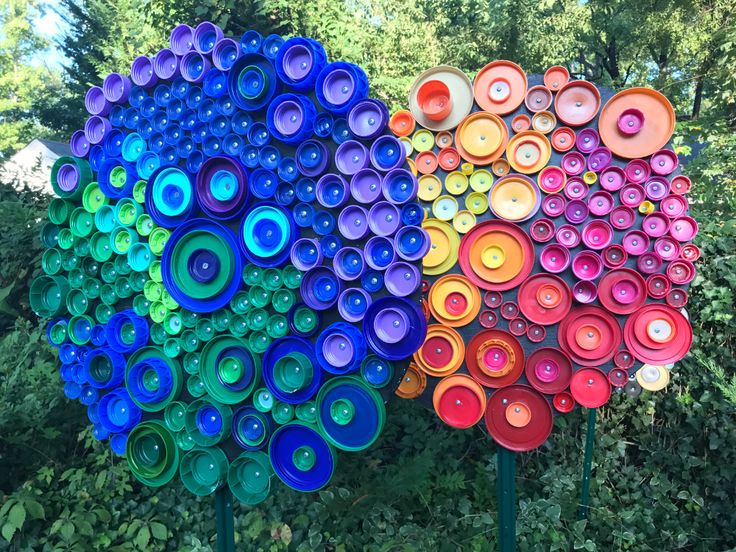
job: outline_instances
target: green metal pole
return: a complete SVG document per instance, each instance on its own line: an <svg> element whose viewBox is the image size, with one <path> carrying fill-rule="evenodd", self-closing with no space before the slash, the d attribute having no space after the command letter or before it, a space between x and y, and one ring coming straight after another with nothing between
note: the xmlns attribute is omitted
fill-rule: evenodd
<svg viewBox="0 0 736 552"><path fill-rule="evenodd" d="M595 441L595 431L597 408L588 408L587 429L581 490L580 505L578 515L578 519L587 519L589 506L590 483L592 467L592 460Z"/></svg>
<svg viewBox="0 0 736 552"><path fill-rule="evenodd" d="M235 552L234 539L234 521L232 501L232 495L227 485L223 485L215 493L216 520L217 542L217 552Z"/></svg>
<svg viewBox="0 0 736 552"><path fill-rule="evenodd" d="M499 517L499 552L516 552L516 514L515 467L516 453L501 446L497 446L497 498Z"/></svg>

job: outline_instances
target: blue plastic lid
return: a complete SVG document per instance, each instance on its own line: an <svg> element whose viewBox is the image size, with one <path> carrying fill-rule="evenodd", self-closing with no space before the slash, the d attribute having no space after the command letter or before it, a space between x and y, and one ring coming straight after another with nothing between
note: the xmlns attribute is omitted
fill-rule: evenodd
<svg viewBox="0 0 736 552"><path fill-rule="evenodd" d="M375 355L369 355L362 364L361 369L361 373L366 382L372 387L381 388L387 385L393 374L393 369L388 361Z"/></svg>
<svg viewBox="0 0 736 552"><path fill-rule="evenodd" d="M379 291L383 286L383 275L380 271L374 270L366 270L361 277L361 287L365 290L370 293L374 293Z"/></svg>
<svg viewBox="0 0 736 552"><path fill-rule="evenodd" d="M248 134L247 135L250 143L260 148L260 147L264 146L270 142L271 137L267 126L263 123L255 121L251 124L248 130Z"/></svg>
<svg viewBox="0 0 736 552"><path fill-rule="evenodd" d="M339 145L353 138L353 136L349 128L347 120L343 118L339 118L334 121L331 135L334 142Z"/></svg>
<svg viewBox="0 0 736 552"><path fill-rule="evenodd" d="M186 162L186 166L187 170L191 173L195 173L199 171L205 159L204 155L201 151L195 150L188 156Z"/></svg>
<svg viewBox="0 0 736 552"><path fill-rule="evenodd" d="M314 177L321 175L326 169L330 161L330 154L329 150L325 144L317 140L306 140L300 144L296 151L296 164L300 172L307 176Z"/></svg>
<svg viewBox="0 0 736 552"><path fill-rule="evenodd" d="M264 39L262 45L262 49L263 53L267 58L271 60L275 60L281 47L284 43L284 39L279 35L275 34L271 34Z"/></svg>
<svg viewBox="0 0 736 552"><path fill-rule="evenodd" d="M255 146L250 144L246 144L243 150L240 155L240 159L243 164L248 168L254 169L259 166L259 149Z"/></svg>
<svg viewBox="0 0 736 552"><path fill-rule="evenodd" d="M424 219L424 212L422 208L419 204L412 202L406 204L402 207L401 214L402 222L406 225L419 225Z"/></svg>
<svg viewBox="0 0 736 552"><path fill-rule="evenodd" d="M98 400L99 395L98 390L94 388L86 385L82 385L81 391L79 399L81 404L88 406L92 404Z"/></svg>
<svg viewBox="0 0 736 552"><path fill-rule="evenodd" d="M156 224L168 228L175 227L190 216L194 208L195 203L192 179L185 171L177 167L165 166L158 169L152 174L145 191L145 202L146 210Z"/></svg>
<svg viewBox="0 0 736 552"><path fill-rule="evenodd" d="M90 351L86 356L83 363L86 382L91 386L100 389L114 388L120 385L123 381L125 371L126 361L122 354L108 347L102 347Z"/></svg>
<svg viewBox="0 0 736 552"><path fill-rule="evenodd" d="M332 379L319 395L317 403L318 419L318 426L331 443L342 450L351 451L363 450L372 444L384 428L385 416L385 406L377 392L367 387L357 378L349 377Z"/></svg>
<svg viewBox="0 0 736 552"><path fill-rule="evenodd" d="M141 117L137 109L133 107L129 107L131 108L126 109L124 117L124 124L125 128L130 129L135 129L139 123L141 119Z"/></svg>
<svg viewBox="0 0 736 552"><path fill-rule="evenodd" d="M297 226L304 228L310 227L312 225L314 217L314 208L308 203L300 203L293 207L293 218Z"/></svg>
<svg viewBox="0 0 736 552"><path fill-rule="evenodd" d="M140 177L145 180L148 180L153 173L160 165L160 160L157 154L151 151L144 151L138 158L136 162L136 169Z"/></svg>
<svg viewBox="0 0 736 552"><path fill-rule="evenodd" d="M335 217L328 211L319 211L315 213L312 223L312 229L318 234L322 236L328 235L335 229L336 223Z"/></svg>
<svg viewBox="0 0 736 552"><path fill-rule="evenodd" d="M236 106L232 99L228 95L224 95L217 99L216 104L217 111L221 114L229 117L235 113Z"/></svg>
<svg viewBox="0 0 736 552"><path fill-rule="evenodd" d="M222 143L223 152L230 156L234 157L238 157L243 150L246 144L244 139L239 135L231 132L224 137Z"/></svg>
<svg viewBox="0 0 736 552"><path fill-rule="evenodd" d="M92 424L97 424L100 422L99 411L98 413L99 407L99 403L94 403L87 406L87 416L89 420Z"/></svg>
<svg viewBox="0 0 736 552"><path fill-rule="evenodd" d="M292 422L277 429L272 436L269 446L269 457L275 473L287 486L298 491L308 492L317 491L326 485L330 480L334 471L336 460L332 448L318 432L314 426L298 422Z"/></svg>
<svg viewBox="0 0 736 552"><path fill-rule="evenodd" d="M143 117L148 118L152 117L156 113L157 107L157 103L154 97L146 97L141 103L139 107L139 111Z"/></svg>
<svg viewBox="0 0 736 552"><path fill-rule="evenodd" d="M122 145L126 135L121 130L113 129L105 135L102 146L106 157L120 157L122 150Z"/></svg>
<svg viewBox="0 0 736 552"><path fill-rule="evenodd" d="M281 47L276 57L275 66L278 77L292 88L299 91L311 91L318 75L326 63L327 56L323 46L317 41L301 37L294 37L285 41Z"/></svg>
<svg viewBox="0 0 736 552"><path fill-rule="evenodd" d="M227 77L226 73L216 68L211 68L205 75L202 87L205 94L214 98L218 98L227 93Z"/></svg>
<svg viewBox="0 0 736 552"><path fill-rule="evenodd" d="M275 198L278 204L282 206L288 206L292 204L296 198L296 194L293 185L287 182L282 182L278 186L276 191Z"/></svg>
<svg viewBox="0 0 736 552"><path fill-rule="evenodd" d="M234 413L232 421L232 434L234 439L243 449L251 451L259 450L265 447L268 442L274 426L271 416L267 413L260 412L252 406L243 406Z"/></svg>
<svg viewBox="0 0 736 552"><path fill-rule="evenodd" d="M316 183L309 178L302 178L297 181L295 186L295 190L297 198L301 201L309 203L313 201L316 197Z"/></svg>
<svg viewBox="0 0 736 552"><path fill-rule="evenodd" d="M166 113L168 118L172 121L176 121L180 120L182 116L186 111L186 106L182 100L178 99L173 99L169 104L166 109Z"/></svg>
<svg viewBox="0 0 736 552"><path fill-rule="evenodd" d="M78 346L71 343L66 343L59 348L59 358L62 363L66 364L70 364L78 361Z"/></svg>
<svg viewBox="0 0 736 552"><path fill-rule="evenodd" d="M212 135L208 135L203 142L203 149L206 155L211 156L215 156L219 154L222 148L221 140L216 136Z"/></svg>
<svg viewBox="0 0 736 552"><path fill-rule="evenodd" d="M245 53L256 53L260 51L263 38L261 34L254 30L248 30L241 36L240 43L241 50Z"/></svg>
<svg viewBox="0 0 736 552"><path fill-rule="evenodd" d="M134 351L141 348L147 343L149 335L149 329L148 324L145 318L138 316L131 310L127 310L114 314L105 326L106 338L110 348L114 351L121 353L126 353Z"/></svg>
<svg viewBox="0 0 736 552"><path fill-rule="evenodd" d="M221 413L214 405L209 404L205 404L196 412L196 426L202 435L209 437L217 436L223 430L223 421Z"/></svg>
<svg viewBox="0 0 736 552"><path fill-rule="evenodd" d="M240 234L241 242L246 258L255 265L266 267L279 266L289 258L290 248L298 233L295 224L288 212L274 203L266 202L261 202L247 212L243 218Z"/></svg>
<svg viewBox="0 0 736 552"><path fill-rule="evenodd" d="M405 150L403 144L395 137L388 135L383 135L375 140L372 144L370 154L371 162L376 169L387 171L398 167L404 163L405 159ZM397 177L401 178L401 173L397 173ZM408 173L411 178L411 173Z"/></svg>
<svg viewBox="0 0 736 552"><path fill-rule="evenodd" d="M262 363L262 374L264 383L269 391L280 401L290 404L298 404L313 398L322 383L323 375L314 353L312 343L301 337L291 336L286 336L274 340L264 352ZM274 379L274 371L277 361L289 353L299 353L307 358L311 362L313 369L311 380L302 388L292 393L288 393L279 388Z"/></svg>
<svg viewBox="0 0 736 552"><path fill-rule="evenodd" d="M180 99L185 99L190 88L190 84L186 80L181 77L177 77L172 83L170 89L171 93L175 98Z"/></svg>
<svg viewBox="0 0 736 552"><path fill-rule="evenodd" d="M209 122L208 127L211 134L218 137L218 138L222 138L227 135L230 129L230 124L229 119L225 116L217 114Z"/></svg>
<svg viewBox="0 0 736 552"><path fill-rule="evenodd" d="M388 360L400 360L410 357L421 346L425 339L427 330L427 322L419 305L405 298L397 297L383 297L370 304L363 319L363 332L371 349L380 356Z"/></svg>
<svg viewBox="0 0 736 552"><path fill-rule="evenodd" d="M108 119L110 123L113 127L119 127L123 125L125 113L125 107L121 105L114 105L108 115Z"/></svg>
<svg viewBox="0 0 736 552"><path fill-rule="evenodd" d="M328 258L333 258L342 247L342 240L338 236L334 235L327 235L319 240L323 255Z"/></svg>
<svg viewBox="0 0 736 552"><path fill-rule="evenodd" d="M281 160L281 154L275 146L271 145L267 145L260 148L258 159L259 163L263 168L271 170L276 170Z"/></svg>
<svg viewBox="0 0 736 552"><path fill-rule="evenodd" d="M147 96L146 90L142 87L137 85L133 85L130 90L128 98L130 105L137 108Z"/></svg>
<svg viewBox="0 0 736 552"><path fill-rule="evenodd" d="M188 107L195 110L199 108L199 107L205 99L205 95L202 90L199 86L190 85L190 87L185 100Z"/></svg>
<svg viewBox="0 0 736 552"><path fill-rule="evenodd" d="M341 283L333 270L326 266L319 266L310 270L304 274L300 283L300 291L302 298L306 305L315 310L326 310L334 306L341 291Z"/></svg>
<svg viewBox="0 0 736 552"><path fill-rule="evenodd" d="M171 99L172 98L171 89L168 85L164 84L160 84L155 87L153 95L156 105L163 107L166 107Z"/></svg>
<svg viewBox="0 0 736 552"><path fill-rule="evenodd" d="M271 63L266 57L253 53L247 53L236 61L228 74L228 90L231 97L240 108L247 111L259 111L269 104L277 92L280 82Z"/></svg>
<svg viewBox="0 0 736 552"><path fill-rule="evenodd" d="M64 384L64 393L66 397L72 400L78 399L81 393L81 387L79 384L72 382L68 382Z"/></svg>
<svg viewBox="0 0 736 552"><path fill-rule="evenodd" d="M165 400L173 389L173 381L171 369L167 363L160 358L148 357L137 362L130 367L126 376L126 384L131 397L138 403L144 405L155 405Z"/></svg>
<svg viewBox="0 0 736 552"><path fill-rule="evenodd" d="M253 123L253 119L247 112L239 111L232 116L231 125L234 132L241 135L247 135L248 132Z"/></svg>
<svg viewBox="0 0 736 552"><path fill-rule="evenodd" d="M98 425L93 426L92 435L96 440L100 441L104 440L108 438L110 434L105 428L98 424Z"/></svg>
<svg viewBox="0 0 736 552"><path fill-rule="evenodd" d="M269 105L266 116L266 123L271 134L277 139L286 144L296 145L311 137L313 130L313 121L317 114L317 110L311 99L305 95L288 93L276 97Z"/></svg>
<svg viewBox="0 0 736 552"><path fill-rule="evenodd" d="M315 117L313 127L314 133L319 137L324 138L331 137L334 125L334 121L332 115L326 112L321 112Z"/></svg>
<svg viewBox="0 0 736 552"><path fill-rule="evenodd" d="M256 168L251 174L249 181L250 189L253 195L260 199L269 199L273 197L277 188L279 180L276 174L270 170L262 168Z"/></svg>
<svg viewBox="0 0 736 552"><path fill-rule="evenodd" d="M125 388L119 388L105 395L100 399L98 413L100 425L112 433L117 433L126 432L133 428L140 420L142 413L140 408L131 400L130 396Z"/></svg>
<svg viewBox="0 0 736 552"><path fill-rule="evenodd" d="M126 451L128 437L128 433L121 433L110 436L110 446L112 450L116 455L123 456L125 455Z"/></svg>
<svg viewBox="0 0 736 552"><path fill-rule="evenodd" d="M282 157L278 165L278 177L287 182L292 182L296 180L299 176L299 171L295 159L291 157L285 156L287 157Z"/></svg>

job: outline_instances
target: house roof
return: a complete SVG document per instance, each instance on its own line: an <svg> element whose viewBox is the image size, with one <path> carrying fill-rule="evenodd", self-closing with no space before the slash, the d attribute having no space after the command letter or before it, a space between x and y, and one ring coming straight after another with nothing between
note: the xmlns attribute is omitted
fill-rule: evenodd
<svg viewBox="0 0 736 552"><path fill-rule="evenodd" d="M69 144L50 140L39 139L37 140L54 153L59 156L71 156L72 154Z"/></svg>

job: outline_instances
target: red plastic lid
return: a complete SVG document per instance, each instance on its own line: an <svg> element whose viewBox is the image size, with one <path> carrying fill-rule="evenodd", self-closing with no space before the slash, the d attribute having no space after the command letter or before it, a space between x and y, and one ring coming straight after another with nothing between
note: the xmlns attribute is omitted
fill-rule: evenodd
<svg viewBox="0 0 736 552"><path fill-rule="evenodd" d="M575 406L575 402L571 394L565 391L556 394L553 398L553 404L556 410L561 413L568 413L572 411Z"/></svg>
<svg viewBox="0 0 736 552"><path fill-rule="evenodd" d="M537 243L545 243L551 240L555 234L555 229L554 222L549 219L541 218L543 219L538 219L533 222L530 228L530 235Z"/></svg>
<svg viewBox="0 0 736 552"><path fill-rule="evenodd" d="M567 284L559 277L546 274L537 274L527 279L520 287L518 293L519 306L524 316L534 323L542 325L549 325L556 324L566 316L572 307L572 294Z"/></svg>
<svg viewBox="0 0 736 552"><path fill-rule="evenodd" d="M456 169L460 165L461 159L459 152L454 147L444 147L437 155L439 166L446 171L451 171Z"/></svg>
<svg viewBox="0 0 736 552"><path fill-rule="evenodd" d="M418 154L415 159L415 165L418 172L422 174L430 174L436 171L438 164L437 156L431 151L425 151Z"/></svg>
<svg viewBox="0 0 736 552"><path fill-rule="evenodd" d="M548 68L544 75L544 85L553 92L556 92L562 88L569 80L569 71L563 66L558 65L556 66L552 66Z"/></svg>
<svg viewBox="0 0 736 552"><path fill-rule="evenodd" d="M668 265L666 272L667 276L672 283L676 285L684 285L691 282L695 278L696 272L694 265L688 261L684 260L675 260Z"/></svg>
<svg viewBox="0 0 736 552"><path fill-rule="evenodd" d="M534 351L526 361L525 372L526 378L533 387L542 393L551 394L559 393L566 389L569 384L573 369L572 362L568 356L561 350L550 347L544 347Z"/></svg>
<svg viewBox="0 0 736 552"><path fill-rule="evenodd" d="M509 332L518 337L526 334L528 325L526 321L522 318L517 317L510 320L509 323Z"/></svg>
<svg viewBox="0 0 736 552"><path fill-rule="evenodd" d="M547 110L551 106L553 98L551 90L544 86L539 85L530 87L527 91L525 99L525 104L528 110L534 112L539 112Z"/></svg>
<svg viewBox="0 0 736 552"><path fill-rule="evenodd" d="M598 285L598 297L602 306L614 314L629 314L639 309L645 302L647 298L647 286L642 276L637 272L628 268L619 268L610 271L603 276Z"/></svg>
<svg viewBox="0 0 736 552"><path fill-rule="evenodd" d="M588 408L597 408L607 403L611 395L611 385L606 375L600 370L596 368L583 368L573 374L570 384L570 390L575 401L581 405Z"/></svg>
<svg viewBox="0 0 736 552"><path fill-rule="evenodd" d="M672 192L676 194L681 195L689 193L691 186L691 180L687 176L683 175L678 175L673 177L670 184L670 188Z"/></svg>
<svg viewBox="0 0 736 552"><path fill-rule="evenodd" d="M527 329L526 335L528 340L534 343L539 343L543 341L546 337L546 329L542 326L538 324L530 324Z"/></svg>
<svg viewBox="0 0 736 552"><path fill-rule="evenodd" d="M627 347L637 359L644 363L659 365L673 363L684 357L692 343L692 329L689 322L680 312L669 306L658 304L648 304L635 313L629 316L624 327L624 340Z"/></svg>
<svg viewBox="0 0 736 552"><path fill-rule="evenodd" d="M633 356L628 350L622 349L617 352L614 356L614 363L616 367L626 370L628 370L634 366L635 360Z"/></svg>
<svg viewBox="0 0 736 552"><path fill-rule="evenodd" d="M699 259L701 255L701 250L697 245L693 244L687 244L682 247L680 251L680 255L683 259L693 263Z"/></svg>
<svg viewBox="0 0 736 552"><path fill-rule="evenodd" d="M659 274L652 274L647 278L646 285L649 296L654 299L662 299L667 295L671 288L670 280L665 275Z"/></svg>
<svg viewBox="0 0 736 552"><path fill-rule="evenodd" d="M668 305L674 308L682 308L687 304L688 300L688 294L686 290L675 288L670 290L666 297L666 301Z"/></svg>
<svg viewBox="0 0 736 552"><path fill-rule="evenodd" d="M507 320L511 320L517 317L519 313L519 309L516 303L512 301L507 301L502 304L500 308L500 312L502 317Z"/></svg>
<svg viewBox="0 0 736 552"><path fill-rule="evenodd" d="M426 117L433 121L441 121L447 117L452 109L452 100L449 87L443 82L439 80L428 80L421 84L417 91L416 99L419 108Z"/></svg>
<svg viewBox="0 0 736 552"><path fill-rule="evenodd" d="M486 387L495 388L501 388L512 384L518 380L524 368L524 351L517 338L505 331L492 329L482 331L474 336L467 345L465 353L465 360L468 371L476 380Z"/></svg>
<svg viewBox="0 0 736 552"><path fill-rule="evenodd" d="M530 451L542 445L550 435L553 424L553 418L551 406L544 397L531 387L524 385L511 385L493 393L488 400L485 416L485 423L491 437L500 445L510 450L519 452Z"/></svg>
<svg viewBox="0 0 736 552"><path fill-rule="evenodd" d="M552 147L557 151L563 153L569 151L575 144L576 136L574 130L568 127L559 127L552 132L551 139Z"/></svg>
<svg viewBox="0 0 736 552"><path fill-rule="evenodd" d="M452 427L462 429L472 427L482 418L486 408L486 395L482 387L472 377L462 374L457 374L441 379L433 392L433 405L437 414L443 422Z"/></svg>
<svg viewBox="0 0 736 552"><path fill-rule="evenodd" d="M621 388L625 386L629 379L627 371L614 367L609 371L608 376L609 381L614 387Z"/></svg>
<svg viewBox="0 0 736 552"><path fill-rule="evenodd" d="M557 335L560 346L571 358L574 362L583 366L598 366L610 360L621 343L622 333L616 318L600 307L592 306L580 306L572 309L569 313L559 324Z"/></svg>
<svg viewBox="0 0 736 552"><path fill-rule="evenodd" d="M479 321L481 325L485 328L490 329L495 327L498 322L498 318L496 314L491 310L485 310L480 313L479 317Z"/></svg>
<svg viewBox="0 0 736 552"><path fill-rule="evenodd" d="M494 291L487 291L484 295L484 304L490 308L498 308L502 304L503 300L501 293Z"/></svg>

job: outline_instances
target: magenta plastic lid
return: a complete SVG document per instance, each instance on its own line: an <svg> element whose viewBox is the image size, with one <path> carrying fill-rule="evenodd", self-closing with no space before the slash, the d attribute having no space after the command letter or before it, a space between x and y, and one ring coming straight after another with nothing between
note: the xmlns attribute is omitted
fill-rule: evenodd
<svg viewBox="0 0 736 552"><path fill-rule="evenodd" d="M648 236L656 238L664 235L668 232L670 224L670 219L666 217L663 213L654 212L645 217L642 223L642 229Z"/></svg>
<svg viewBox="0 0 736 552"><path fill-rule="evenodd" d="M570 262L570 254L567 248L559 244L552 243L545 246L540 254L540 263L544 269L551 273L559 273L565 270L568 266Z"/></svg>
<svg viewBox="0 0 736 552"><path fill-rule="evenodd" d="M617 268L623 266L626 262L628 258L628 255L623 247L618 244L611 244L602 251L602 259L605 266L609 268Z"/></svg>
<svg viewBox="0 0 736 552"><path fill-rule="evenodd" d="M672 261L676 259L680 256L681 247L679 242L668 236L658 237L655 241L653 249L664 261Z"/></svg>
<svg viewBox="0 0 736 552"><path fill-rule="evenodd" d="M670 184L665 177L655 176L647 180L644 186L647 198L652 201L661 201L670 191Z"/></svg>
<svg viewBox="0 0 736 552"><path fill-rule="evenodd" d="M349 205L342 210L338 218L338 228L342 236L349 240L358 240L364 237L369 230L368 219L368 211L363 207L356 205Z"/></svg>
<svg viewBox="0 0 736 552"><path fill-rule="evenodd" d="M611 164L612 160L612 152L607 148L601 147L596 149L588 156L588 167L591 171L600 172Z"/></svg>
<svg viewBox="0 0 736 552"><path fill-rule="evenodd" d="M571 224L578 224L585 220L588 216L588 208L586 203L581 200L573 200L569 202L565 208L565 217Z"/></svg>
<svg viewBox="0 0 736 552"><path fill-rule="evenodd" d="M620 190L624 185L626 181L626 174L622 168L615 166L609 166L602 171L599 178L600 186L607 191L611 192Z"/></svg>
<svg viewBox="0 0 736 552"><path fill-rule="evenodd" d="M622 245L627 254L635 256L641 255L647 251L649 247L650 241L649 237L644 232L637 230L631 230L624 235L622 239Z"/></svg>
<svg viewBox="0 0 736 552"><path fill-rule="evenodd" d="M354 199L360 203L367 204L372 204L380 197L382 192L381 187L381 183L382 179L380 174L372 168L366 168L355 173L352 177L350 185L351 193Z"/></svg>
<svg viewBox="0 0 736 552"><path fill-rule="evenodd" d="M650 274L658 272L662 265L662 260L655 252L648 252L641 255L637 260L637 267L639 271L645 274Z"/></svg>
<svg viewBox="0 0 736 552"><path fill-rule="evenodd" d="M401 297L408 296L418 289L421 281L421 277L419 269L413 264L401 261L394 263L387 268L385 272L384 279L385 287L392 295Z"/></svg>
<svg viewBox="0 0 736 552"><path fill-rule="evenodd" d="M637 207L644 201L646 196L644 189L640 184L630 183L620 190L619 196L621 203L631 208Z"/></svg>
<svg viewBox="0 0 736 552"><path fill-rule="evenodd" d="M566 200L561 194L553 194L543 197L541 204L542 210L548 217L556 217L561 215L565 210L566 204Z"/></svg>
<svg viewBox="0 0 736 552"><path fill-rule="evenodd" d="M369 211L368 222L370 230L377 236L389 236L395 233L399 227L401 222L398 208L390 202L385 201L381 201L374 204Z"/></svg>
<svg viewBox="0 0 736 552"><path fill-rule="evenodd" d="M532 222L529 232L532 238L539 243L545 243L549 241L554 237L555 231L555 225L550 219L542 218L543 219L538 219Z"/></svg>
<svg viewBox="0 0 736 552"><path fill-rule="evenodd" d="M586 246L592 249L599 250L603 249L612 243L614 232L610 224L602 220L593 220L586 224L582 232L582 239Z"/></svg>
<svg viewBox="0 0 736 552"><path fill-rule="evenodd" d="M580 232L575 226L569 225L562 225L557 229L556 238L558 243L569 249L578 246L581 240Z"/></svg>
<svg viewBox="0 0 736 552"><path fill-rule="evenodd" d="M609 221L614 228L618 230L622 230L630 228L634 223L636 218L636 214L632 208L623 205L619 205L612 210L609 217Z"/></svg>
<svg viewBox="0 0 736 552"><path fill-rule="evenodd" d="M574 284L572 288L573 297L578 303L585 304L593 302L597 297L597 287L593 281L585 280L581 280Z"/></svg>
<svg viewBox="0 0 736 552"><path fill-rule="evenodd" d="M589 186L583 182L583 180L579 177L571 177L567 182L564 189L564 192L567 198L573 200L585 198L589 191Z"/></svg>
<svg viewBox="0 0 736 552"><path fill-rule="evenodd" d="M662 149L653 154L650 159L650 165L652 172L658 175L669 175L676 169L679 164L678 158L674 151L666 149Z"/></svg>
<svg viewBox="0 0 736 552"><path fill-rule="evenodd" d="M585 154L587 154L595 150L600 145L600 138L598 132L592 128L584 128L578 132L576 140L576 146L579 151Z"/></svg>
<svg viewBox="0 0 736 552"><path fill-rule="evenodd" d="M595 216L604 216L610 213L613 208L615 202L613 197L608 191L597 191L588 198L588 207L591 214Z"/></svg>
<svg viewBox="0 0 736 552"><path fill-rule="evenodd" d="M600 256L596 253L592 251L580 251L574 258L572 262L572 270L574 275L581 280L594 280L599 277L603 270L603 263Z"/></svg>
<svg viewBox="0 0 736 552"><path fill-rule="evenodd" d="M566 174L560 167L554 166L546 166L540 173L538 180L539 186L542 191L546 193L554 193L560 191L566 183Z"/></svg>
<svg viewBox="0 0 736 552"><path fill-rule="evenodd" d="M617 120L617 127L622 134L631 136L636 134L640 131L644 124L645 118L644 114L641 110L634 108L627 108L621 112Z"/></svg>
<svg viewBox="0 0 736 552"><path fill-rule="evenodd" d="M660 211L670 218L676 218L682 215L686 212L688 205L687 199L683 196L674 194L666 197L660 202Z"/></svg>
<svg viewBox="0 0 736 552"><path fill-rule="evenodd" d="M571 151L564 155L561 161L561 167L569 176L575 176L584 172L586 165L584 156L578 152Z"/></svg>
<svg viewBox="0 0 736 552"><path fill-rule="evenodd" d="M698 230L698 223L692 217L684 216L683 217L679 217L673 220L670 226L670 235L678 241L683 242L691 241L697 234Z"/></svg>
<svg viewBox="0 0 736 552"><path fill-rule="evenodd" d="M696 272L694 265L688 261L682 260L677 260L670 263L666 270L667 276L674 285L684 285L691 282L694 279Z"/></svg>
<svg viewBox="0 0 736 552"><path fill-rule="evenodd" d="M362 144L355 140L347 140L338 147L335 153L335 165L340 172L345 175L354 175L359 171L367 167L369 163L369 150Z"/></svg>
<svg viewBox="0 0 736 552"><path fill-rule="evenodd" d="M651 170L649 164L645 161L641 159L634 159L627 164L625 170L626 177L630 182L637 183L641 183L645 181L649 178Z"/></svg>

